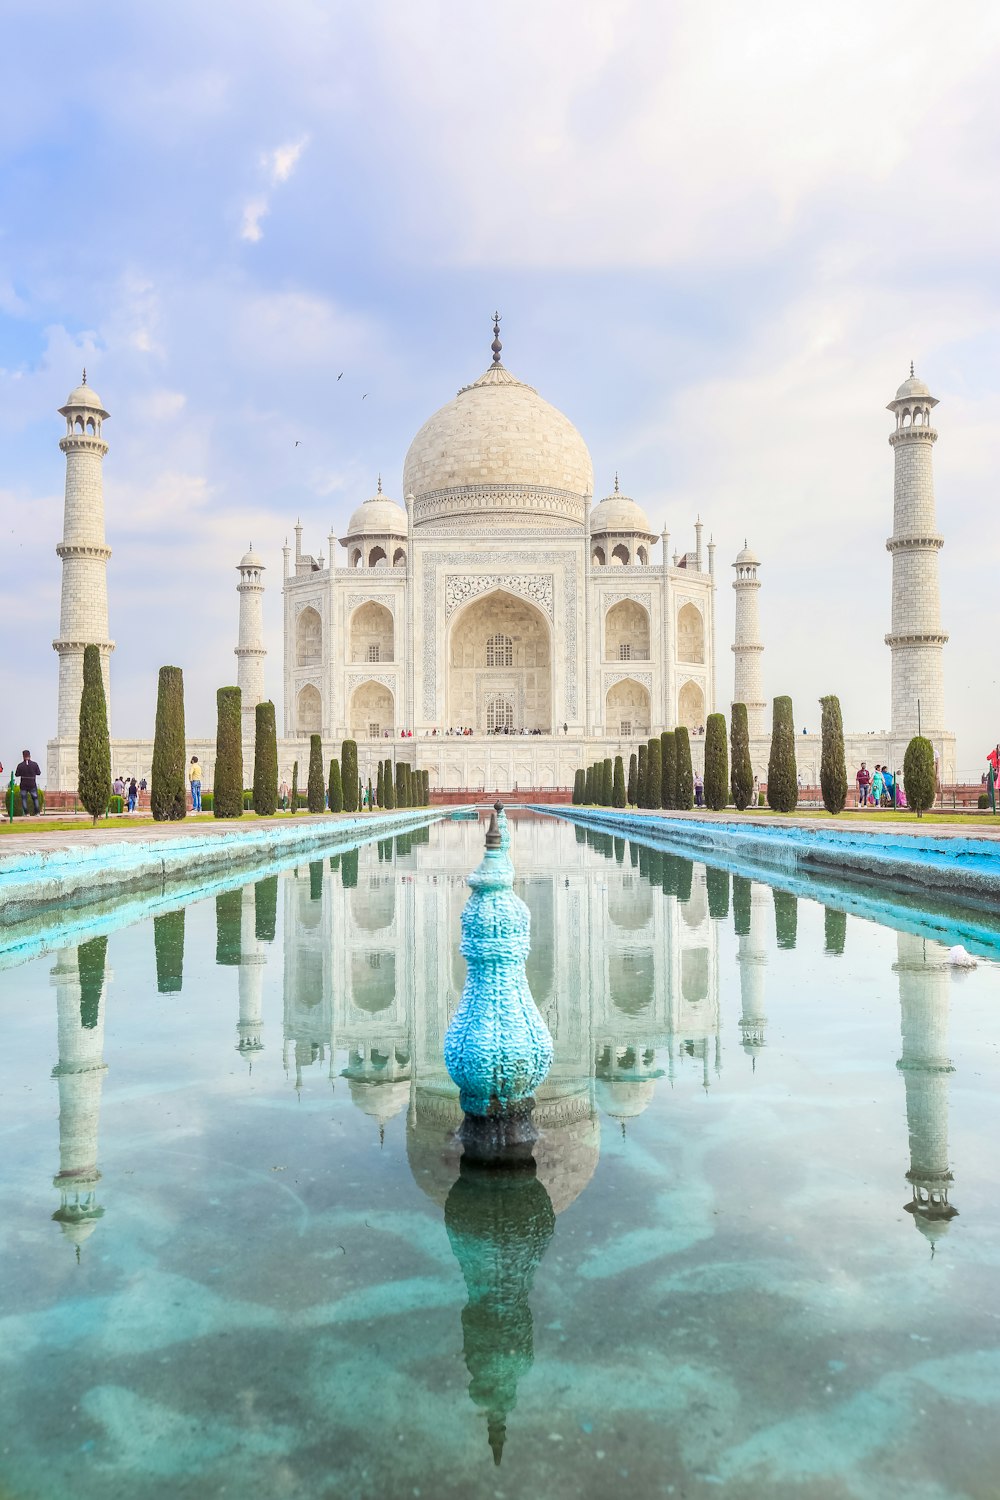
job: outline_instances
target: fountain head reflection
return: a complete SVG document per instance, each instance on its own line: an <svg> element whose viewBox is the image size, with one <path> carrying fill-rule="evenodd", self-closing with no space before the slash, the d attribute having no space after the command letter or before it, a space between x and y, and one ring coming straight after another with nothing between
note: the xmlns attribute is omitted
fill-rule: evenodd
<svg viewBox="0 0 1000 1500"><path fill-rule="evenodd" d="M491 813L482 863L466 878L472 892L462 912L460 950L468 968L461 1001L445 1036L444 1059L449 1075L460 1090L460 1105L464 1112L463 1139L481 1163L535 1139L531 1116L535 1090L547 1075L553 1059L553 1040L528 986L525 964L530 948L530 915L528 907L513 891L514 870L507 852L510 837L502 804Z"/></svg>
<svg viewBox="0 0 1000 1500"><path fill-rule="evenodd" d="M470 1379L469 1393L475 1404L486 1411L489 1443L496 1466L501 1462L509 1415L516 1405L518 1381L533 1364L533 1323L529 1297L536 1272L554 1232L555 1214L548 1192L538 1177L530 1148L523 1144L507 1153L500 1167L494 1154L483 1160L467 1147L445 1205L445 1224L451 1247L465 1279L468 1300L462 1314L463 1352Z"/></svg>

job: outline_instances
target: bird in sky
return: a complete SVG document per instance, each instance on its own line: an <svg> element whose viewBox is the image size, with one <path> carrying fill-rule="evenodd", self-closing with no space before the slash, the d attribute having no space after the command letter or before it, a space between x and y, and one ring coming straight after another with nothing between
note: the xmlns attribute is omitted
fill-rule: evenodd
<svg viewBox="0 0 1000 1500"><path fill-rule="evenodd" d="M301 445L301 440L295 440L294 445L295 446L297 447Z"/></svg>
<svg viewBox="0 0 1000 1500"><path fill-rule="evenodd" d="M362 400L367 399L367 393L365 393L361 398Z"/></svg>
<svg viewBox="0 0 1000 1500"><path fill-rule="evenodd" d="M337 379L338 381L343 378L342 377L344 372L340 372L340 375L339 373Z"/></svg>

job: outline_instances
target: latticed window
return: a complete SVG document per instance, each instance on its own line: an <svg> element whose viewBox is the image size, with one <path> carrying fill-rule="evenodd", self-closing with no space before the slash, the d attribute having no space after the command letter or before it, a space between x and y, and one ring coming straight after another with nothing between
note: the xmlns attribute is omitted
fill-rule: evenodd
<svg viewBox="0 0 1000 1500"><path fill-rule="evenodd" d="M382 955L377 952L371 952L366 955L368 967L372 969L381 969Z"/></svg>
<svg viewBox="0 0 1000 1500"><path fill-rule="evenodd" d="M371 663L376 663L380 662L380 645L376 643L368 645L367 652L367 660Z"/></svg>
<svg viewBox="0 0 1000 1500"><path fill-rule="evenodd" d="M370 722L368 726L369 737L374 739L381 738L381 725L376 722Z"/></svg>
<svg viewBox="0 0 1000 1500"><path fill-rule="evenodd" d="M632 644L629 642L620 642L618 650L619 660L627 661L632 659Z"/></svg>
<svg viewBox="0 0 1000 1500"><path fill-rule="evenodd" d="M499 697L492 700L487 706L487 732L492 733L501 733L505 730L510 731L514 726L513 702L509 698Z"/></svg>
<svg viewBox="0 0 1000 1500"><path fill-rule="evenodd" d="M511 667L513 663L513 643L511 638L503 634L498 633L488 639L486 649L486 661L487 667Z"/></svg>
<svg viewBox="0 0 1000 1500"><path fill-rule="evenodd" d="M631 721L621 721L620 726L620 736L623 738L631 738L633 727Z"/></svg>

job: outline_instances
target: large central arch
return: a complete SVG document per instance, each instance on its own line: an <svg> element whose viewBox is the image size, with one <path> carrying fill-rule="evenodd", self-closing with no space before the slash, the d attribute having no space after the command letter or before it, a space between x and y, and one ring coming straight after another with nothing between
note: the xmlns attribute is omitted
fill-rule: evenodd
<svg viewBox="0 0 1000 1500"><path fill-rule="evenodd" d="M517 733L522 729L552 732L552 668L551 627L545 615L528 601L500 589L471 601L455 617L449 634L446 715L447 726L470 726L478 733L495 732L498 727Z"/></svg>

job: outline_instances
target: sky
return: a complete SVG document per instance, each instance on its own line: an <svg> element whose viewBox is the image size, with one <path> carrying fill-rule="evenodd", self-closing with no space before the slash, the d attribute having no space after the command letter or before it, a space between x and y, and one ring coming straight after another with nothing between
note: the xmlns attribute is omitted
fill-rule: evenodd
<svg viewBox="0 0 1000 1500"><path fill-rule="evenodd" d="M359 7L334 0L179 0L160 8L110 0L82 17L46 0L8 14L0 63L0 569L0 757L9 767L25 744L39 754L55 727L63 469L59 408L85 368L109 413L105 464L114 734L151 736L159 664L184 667L188 732L214 733L216 688L235 679L237 561L251 541L266 561L267 692L281 705L281 545L301 516L305 550L318 553L377 483L398 500L405 449L424 419L488 366L492 310L501 309L505 365L573 419L593 454L597 500L620 482L684 551L699 513L718 546L718 703L732 697L732 561L747 536L761 558L764 691L792 694L797 724L817 730L821 694L839 693L848 731L888 728L892 488L889 402L913 361L939 401L935 452L948 724L958 733L958 770L976 780L1000 731L996 615L989 605L1000 569L995 462L1000 396L1000 218L995 199L1000 151L1000 6L846 1L836 7L657 0L388 0Z"/></svg>

